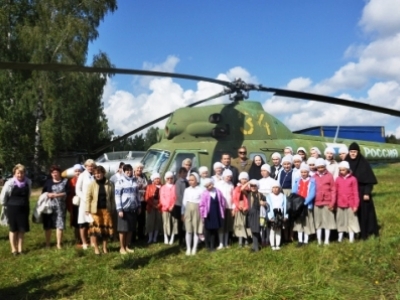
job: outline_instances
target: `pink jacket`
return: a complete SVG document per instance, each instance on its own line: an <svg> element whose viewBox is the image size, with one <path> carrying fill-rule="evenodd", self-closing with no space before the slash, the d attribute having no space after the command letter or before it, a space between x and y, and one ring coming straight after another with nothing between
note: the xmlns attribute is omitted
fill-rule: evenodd
<svg viewBox="0 0 400 300"><path fill-rule="evenodd" d="M174 207L176 200L176 198L175 185L164 184L160 189L160 199L161 211L164 212L170 211Z"/></svg>
<svg viewBox="0 0 400 300"><path fill-rule="evenodd" d="M349 207L354 209L358 208L359 204L359 196L357 179L351 174L345 176L339 176L336 180L335 185L336 183L337 195L337 206L341 208L347 208Z"/></svg>
<svg viewBox="0 0 400 300"><path fill-rule="evenodd" d="M207 218L208 214L210 210L210 202L211 200L210 193L207 189L201 194L201 199L199 205L199 209L201 218L203 219ZM225 205L226 201L220 190L216 189L215 189L219 204L220 214L221 212L221 217L224 218L225 212Z"/></svg>
<svg viewBox="0 0 400 300"><path fill-rule="evenodd" d="M336 201L336 187L333 176L327 171L326 171L321 175L317 172L313 177L315 178L316 186L316 195L315 200L314 202L315 206L328 206L335 207Z"/></svg>

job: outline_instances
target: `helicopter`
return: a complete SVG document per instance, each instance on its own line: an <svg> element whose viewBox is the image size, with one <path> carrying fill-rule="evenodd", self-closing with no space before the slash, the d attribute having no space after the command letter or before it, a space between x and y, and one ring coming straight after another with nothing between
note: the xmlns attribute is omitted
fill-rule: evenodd
<svg viewBox="0 0 400 300"><path fill-rule="evenodd" d="M250 91L268 92L278 96L309 100L367 110L396 116L400 116L400 111L368 104L327 96L246 83L242 79L237 79L232 82L194 75L130 69L89 67L83 66L55 64L39 64L0 62L0 69L8 69L75 72L137 75L167 77L209 82L218 84L224 87L220 93L178 109L139 127L114 140L94 152L98 152L160 121L168 118L164 130L158 130L158 142L149 148L143 158L144 172L148 175L157 172L163 175L168 171L177 172L182 165L183 160L189 157L192 161L192 167L206 166L211 170L214 162L221 160L222 154L227 153L234 157L238 149L245 145L247 149L249 158L259 155L268 163L273 152L281 152L289 145L292 149L317 147L322 151L328 146L335 149L337 159L339 147L349 146L354 140L338 139L298 134L293 133L279 120L264 110L260 102L248 100ZM400 145L356 140L360 146L361 152L370 162L399 162ZM194 107L198 105L228 94L232 103Z"/></svg>

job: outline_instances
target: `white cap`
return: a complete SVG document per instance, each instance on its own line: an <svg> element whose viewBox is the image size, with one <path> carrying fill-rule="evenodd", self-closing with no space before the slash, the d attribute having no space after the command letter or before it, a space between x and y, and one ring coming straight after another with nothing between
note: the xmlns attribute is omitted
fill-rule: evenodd
<svg viewBox="0 0 400 300"><path fill-rule="evenodd" d="M276 180L275 179L272 183L271 181L271 187L279 187L280 188L281 187L280 183Z"/></svg>
<svg viewBox="0 0 400 300"><path fill-rule="evenodd" d="M213 179L211 178L206 178L204 179L203 180L203 186L205 186L205 187L209 185L214 183Z"/></svg>
<svg viewBox="0 0 400 300"><path fill-rule="evenodd" d="M296 152L297 154L299 151L303 151L306 155L307 153L307 152L305 148L303 147L299 147Z"/></svg>
<svg viewBox="0 0 400 300"><path fill-rule="evenodd" d="M269 173L271 173L271 168L269 164L264 164L261 166L261 170L264 170L268 172Z"/></svg>
<svg viewBox="0 0 400 300"><path fill-rule="evenodd" d="M335 151L333 147L327 147L324 152L325 156L327 153L331 153L335 155Z"/></svg>
<svg viewBox="0 0 400 300"><path fill-rule="evenodd" d="M213 166L213 168L214 170L218 168L222 168L225 166L220 162L215 162Z"/></svg>
<svg viewBox="0 0 400 300"><path fill-rule="evenodd" d="M339 168L343 168L350 169L350 167L349 162L345 161L341 161L338 166Z"/></svg>
<svg viewBox="0 0 400 300"><path fill-rule="evenodd" d="M169 177L173 177L173 173L170 171L169 171L165 173L164 178L165 179L167 179Z"/></svg>
<svg viewBox="0 0 400 300"><path fill-rule="evenodd" d="M300 171L308 171L309 173L310 169L308 165L307 164L307 163L303 162L304 163L301 163L300 167Z"/></svg>
<svg viewBox="0 0 400 300"><path fill-rule="evenodd" d="M316 167L321 166L326 166L326 162L323 158L320 158L316 159L315 165Z"/></svg>
<svg viewBox="0 0 400 300"><path fill-rule="evenodd" d="M253 179L249 181L249 184L252 185L256 185L258 189L259 186L259 184L258 180L254 179Z"/></svg>
<svg viewBox="0 0 400 300"><path fill-rule="evenodd" d="M287 155L283 157L282 160L281 164L283 164L285 162L290 162L288 163L292 164L292 157L291 155Z"/></svg>
<svg viewBox="0 0 400 300"><path fill-rule="evenodd" d="M289 149L292 154L293 152L293 151L292 147L288 146L287 146L283 149Z"/></svg>
<svg viewBox="0 0 400 300"><path fill-rule="evenodd" d="M227 169L225 169L222 174L222 177L233 176L233 174L231 170Z"/></svg>
<svg viewBox="0 0 400 300"><path fill-rule="evenodd" d="M348 147L344 145L345 146L341 146L339 149L339 154L345 153L346 154L350 153L349 152Z"/></svg>
<svg viewBox="0 0 400 300"><path fill-rule="evenodd" d="M159 173L153 173L150 178L151 180L152 181L153 181L158 178L160 179L161 177ZM167 175L168 171L167 173L164 175Z"/></svg>
<svg viewBox="0 0 400 300"><path fill-rule="evenodd" d="M194 176L196 179L197 183L199 183L200 179L199 175L195 172L192 172L192 174L191 172L189 176Z"/></svg>
<svg viewBox="0 0 400 300"><path fill-rule="evenodd" d="M307 161L307 163L308 165L313 164L315 165L316 161L316 158L314 157L309 157Z"/></svg>
<svg viewBox="0 0 400 300"><path fill-rule="evenodd" d="M320 154L321 156L321 152L318 147L313 147L309 150L313 150L317 152L319 156Z"/></svg>
<svg viewBox="0 0 400 300"><path fill-rule="evenodd" d="M293 162L297 160L302 161L302 157L298 154L295 154L293 157Z"/></svg>
<svg viewBox="0 0 400 300"><path fill-rule="evenodd" d="M239 175L238 179L241 180L241 179L245 179L249 180L249 176L247 172L241 172Z"/></svg>
<svg viewBox="0 0 400 300"><path fill-rule="evenodd" d="M208 168L206 166L203 166L199 167L198 171L200 175L205 172L208 172Z"/></svg>
<svg viewBox="0 0 400 300"><path fill-rule="evenodd" d="M272 154L271 157L272 158L277 158L281 159L281 154L277 152L276 152Z"/></svg>
<svg viewBox="0 0 400 300"><path fill-rule="evenodd" d="M83 167L81 164L76 164L73 166L73 170L78 170L83 171L84 168Z"/></svg>

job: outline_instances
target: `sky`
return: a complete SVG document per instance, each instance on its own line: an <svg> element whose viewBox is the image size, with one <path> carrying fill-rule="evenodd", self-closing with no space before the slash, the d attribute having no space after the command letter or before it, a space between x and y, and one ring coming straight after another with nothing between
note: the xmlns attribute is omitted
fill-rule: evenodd
<svg viewBox="0 0 400 300"><path fill-rule="evenodd" d="M116 67L163 71L190 74L226 80L232 80L238 77L250 83L255 83L270 87L283 88L328 95L400 110L400 0L317 0L301 1L295 0L271 1L218 0L187 1L181 0L157 1L153 0L141 1L119 0L117 11L106 16L99 28L99 38L89 46L88 60L100 51L106 52ZM108 79L103 95L104 109L108 119L109 128L120 135L176 109L220 92L222 87L211 83L163 78L118 75ZM266 111L279 118L292 130L325 125L366 125L385 126L387 135L394 134L400 139L400 120L396 117L339 106L303 100L277 97L267 93L251 92L250 99L261 102ZM211 101L206 104L227 103L229 99L225 97Z"/></svg>

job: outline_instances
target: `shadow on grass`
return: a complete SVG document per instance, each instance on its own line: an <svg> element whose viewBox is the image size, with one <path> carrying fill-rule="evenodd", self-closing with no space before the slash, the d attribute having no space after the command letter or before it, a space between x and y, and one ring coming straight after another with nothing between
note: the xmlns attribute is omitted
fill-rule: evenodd
<svg viewBox="0 0 400 300"><path fill-rule="evenodd" d="M159 251L142 257L128 256L124 257L123 262L122 260L121 264L115 266L114 269L118 270L121 269L137 269L138 267L142 267L149 264L152 261L158 260L166 257L170 255L179 254L180 252L180 248L178 245L174 245L176 246L166 248Z"/></svg>
<svg viewBox="0 0 400 300"><path fill-rule="evenodd" d="M58 298L62 297L67 298L73 297L76 293L81 287L83 283L82 281L75 282L72 286L65 283L62 283L65 275L61 275L51 275L34 278L27 281L11 287L1 288L0 291L1 298L10 300L13 299L51 299Z"/></svg>

